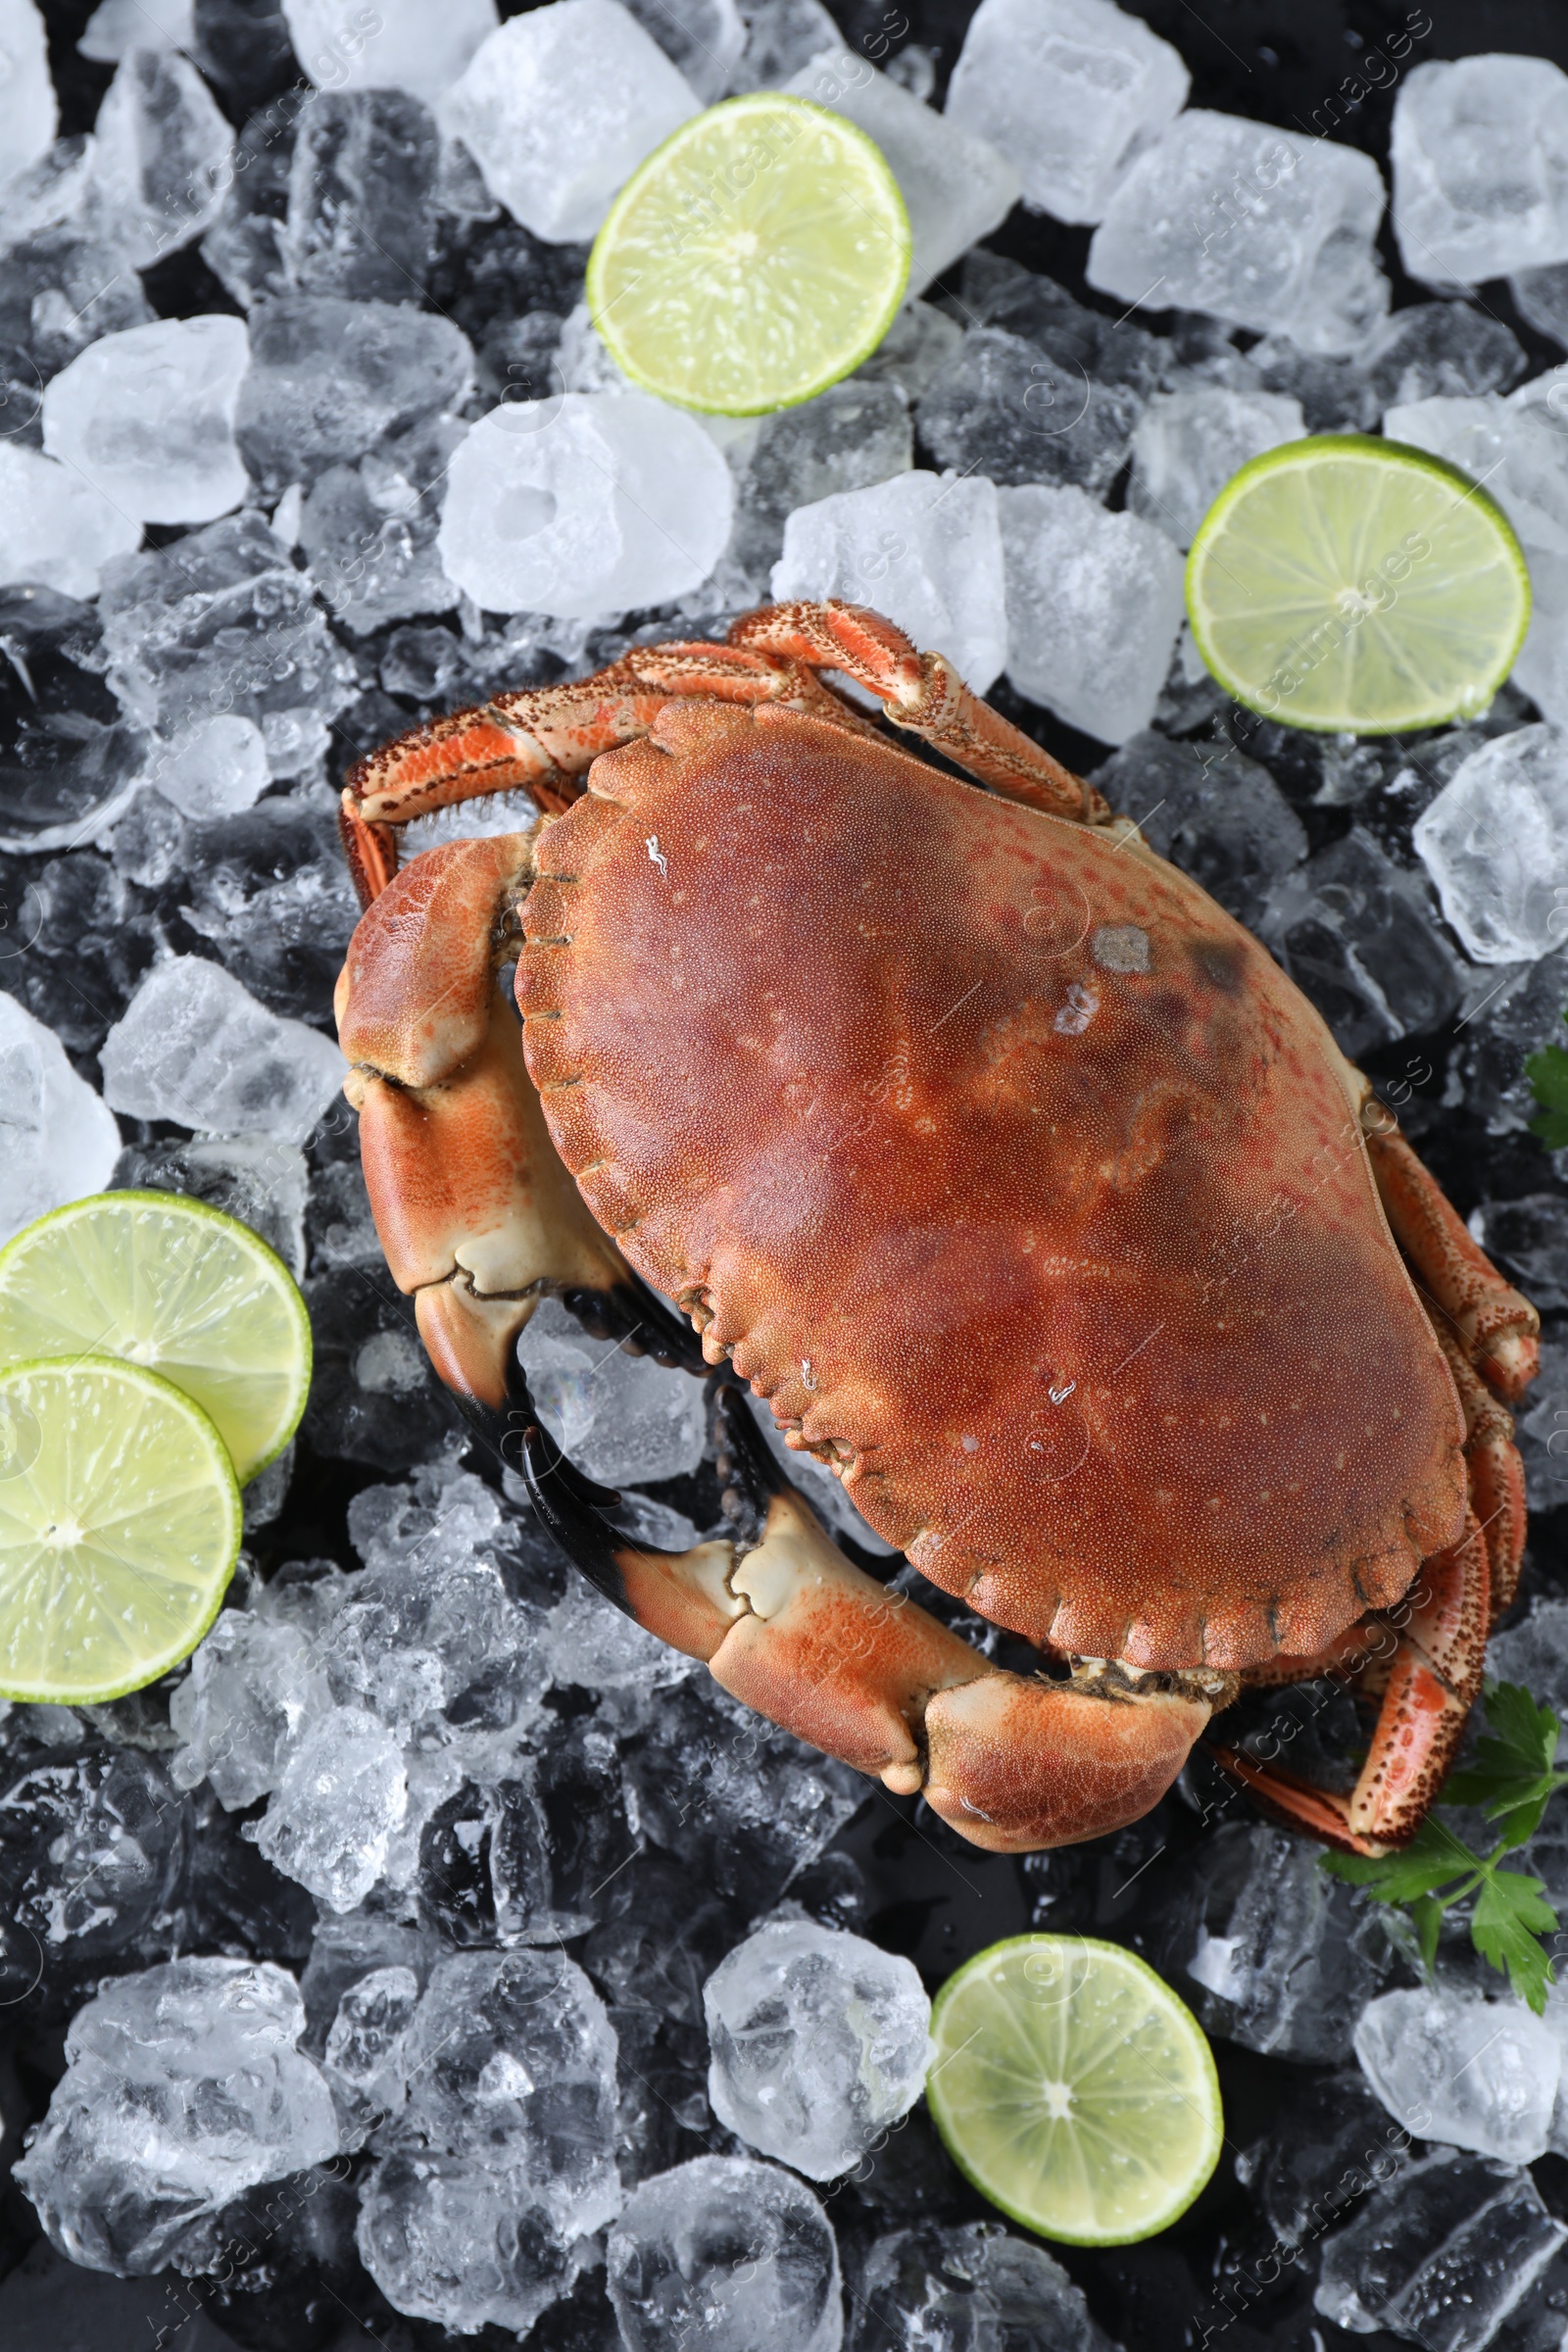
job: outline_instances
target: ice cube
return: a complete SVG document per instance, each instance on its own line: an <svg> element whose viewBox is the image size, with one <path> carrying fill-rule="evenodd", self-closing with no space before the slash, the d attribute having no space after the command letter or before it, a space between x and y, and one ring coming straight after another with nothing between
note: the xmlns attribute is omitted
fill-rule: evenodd
<svg viewBox="0 0 1568 2352"><path fill-rule="evenodd" d="M783 555L770 575L773 599L839 598L873 607L906 632L918 649L944 652L975 693L983 694L1002 668L1006 653L1006 609L997 493L990 479L913 470L869 487L831 496L794 510L786 523Z"/></svg>
<svg viewBox="0 0 1568 2352"><path fill-rule="evenodd" d="M1107 2340L1090 2316L1083 2292L1046 2250L989 2222L950 2227L929 2223L879 2238L866 2255L854 2300L848 2352L927 2352L927 2347L997 2347L1000 2352L1110 2352Z"/></svg>
<svg viewBox="0 0 1568 2352"><path fill-rule="evenodd" d="M361 637L397 619L452 609L459 601L459 588L446 576L436 545L440 514L437 491L423 488L387 458L369 457L357 467L331 466L317 480L302 511L299 543L326 603L342 625Z"/></svg>
<svg viewBox="0 0 1568 2352"><path fill-rule="evenodd" d="M262 1821L253 1830L254 1841L274 1867L303 1884L326 1907L341 1914L357 1907L381 1878L394 1835L402 1825L408 1805L408 1779L400 1740L376 1717L360 1708L333 1707L313 1720L289 1755Z"/></svg>
<svg viewBox="0 0 1568 2352"><path fill-rule="evenodd" d="M361 912L343 860L331 794L324 789L272 798L221 820L189 827L185 837L186 885L180 911L192 930L209 941L228 970L272 1012L303 1018L321 1017Z"/></svg>
<svg viewBox="0 0 1568 2352"><path fill-rule="evenodd" d="M218 216L231 162L234 135L196 69L181 55L137 48L125 53L96 117L94 176L104 214L113 224L116 237L139 269L159 260L200 235Z"/></svg>
<svg viewBox="0 0 1568 2352"><path fill-rule="evenodd" d="M1260 122L1191 108L1136 158L1114 191L1090 248L1089 283L1135 305L1203 311L1245 326L1285 331L1304 350L1334 354L1356 350L1389 307L1390 291L1371 247L1385 201L1382 178L1371 157L1327 139L1300 137Z"/></svg>
<svg viewBox="0 0 1568 2352"><path fill-rule="evenodd" d="M957 321L924 300L906 303L898 314L881 344L851 380L888 382L901 386L909 401L917 401L937 371L953 355L961 340L962 330Z"/></svg>
<svg viewBox="0 0 1568 2352"><path fill-rule="evenodd" d="M550 1670L553 1681L595 1691L622 1689L638 1691L657 1690L682 1679L693 1670L693 1662L656 1638L602 1595L584 1577L573 1575L564 1595L551 1612L548 1628Z"/></svg>
<svg viewBox="0 0 1568 2352"><path fill-rule="evenodd" d="M250 484L234 437L236 403L251 355L245 323L226 315L212 315L134 327L95 342L47 385L43 402L44 447L124 514L140 521L206 522L227 512L242 500Z"/></svg>
<svg viewBox="0 0 1568 2352"><path fill-rule="evenodd" d="M49 70L45 24L35 0L4 0L0 10L0 183L24 170L46 151L55 137L59 113Z"/></svg>
<svg viewBox="0 0 1568 2352"><path fill-rule="evenodd" d="M692 416L643 395L567 394L552 401L504 404L474 424L452 462L438 545L447 575L486 611L540 612L566 618L593 618L666 602L700 586L711 571L729 536L734 506L730 471L716 447ZM614 6L616 0L557 0L562 6ZM536 24L545 9L513 24Z"/></svg>
<svg viewBox="0 0 1568 2352"><path fill-rule="evenodd" d="M1382 2195L1367 2198L1351 2221L1326 2242L1314 2308L1338 2326L1363 2335L1385 2328L1435 2352L1484 2352L1568 2237L1568 2229L1549 2213L1528 2173L1507 2171L1473 2155L1437 2154L1402 2168Z"/></svg>
<svg viewBox="0 0 1568 2352"><path fill-rule="evenodd" d="M307 75L323 91L399 89L431 104L461 75L498 22L495 0L443 0L438 8L426 0L379 0L372 11L352 0L282 0L282 11L296 55Z"/></svg>
<svg viewBox="0 0 1568 2352"><path fill-rule="evenodd" d="M564 2242L543 2209L514 2180L468 2155L407 2149L387 2154L375 2166L362 2191L357 2246L366 2268L395 2310L463 2335L494 2326L519 2338L576 2282L586 2250Z"/></svg>
<svg viewBox="0 0 1568 2352"><path fill-rule="evenodd" d="M630 12L675 65L705 107L725 96L747 43L747 27L735 0L625 0Z"/></svg>
<svg viewBox="0 0 1568 2352"><path fill-rule="evenodd" d="M39 584L79 599L97 595L104 562L134 550L140 543L141 524L79 472L14 440L0 440L0 582Z"/></svg>
<svg viewBox="0 0 1568 2352"><path fill-rule="evenodd" d="M194 2226L247 2187L327 2161L338 2152L338 2132L326 2081L296 2045L306 2021L297 1984L282 1968L232 1958L178 1959L112 1982L75 2014L66 2037L67 2072L16 2173L54 2245L86 2267L129 2278L165 2267Z"/></svg>
<svg viewBox="0 0 1568 2352"><path fill-rule="evenodd" d="M1251 458L1305 434L1301 406L1295 398L1264 392L1244 392L1205 383L1156 397L1141 416L1132 437L1133 466L1127 501L1130 510L1163 530L1180 549L1189 547L1206 511L1233 474Z"/></svg>
<svg viewBox="0 0 1568 2352"><path fill-rule="evenodd" d="M148 781L184 815L199 821L237 813L251 807L270 785L265 737L254 720L238 713L219 713L193 722L171 744L158 750L149 768Z"/></svg>
<svg viewBox="0 0 1568 2352"><path fill-rule="evenodd" d="M287 211L278 241L281 266L300 292L406 304L420 302L430 262L431 198L438 171L440 143L434 120L427 107L398 88L321 90L301 114L288 175Z"/></svg>
<svg viewBox="0 0 1568 2352"><path fill-rule="evenodd" d="M1568 260L1568 146L1561 127L1568 106L1568 75L1545 58L1490 54L1415 65L1404 76L1396 95L1391 137L1394 223L1405 268L1413 276L1438 284L1472 284L1516 270Z"/></svg>
<svg viewBox="0 0 1568 2352"><path fill-rule="evenodd" d="M292 107L270 104L242 126L235 145L231 178L217 217L201 242L201 256L235 301L249 311L262 297L286 291L291 283L281 254L289 207L292 156L297 136Z"/></svg>
<svg viewBox="0 0 1568 2352"><path fill-rule="evenodd" d="M62 1968L87 1967L131 1950L178 1898L193 1824L191 1804L177 1792L158 1759L129 1746L29 1758L21 1769L7 1767L0 1803L0 2000L20 2004L37 1989L41 1972L53 1979Z"/></svg>
<svg viewBox="0 0 1568 2352"><path fill-rule="evenodd" d="M1258 925L1261 935L1329 1023L1343 1052L1356 1055L1381 1043L1437 1029L1459 1007L1465 976L1435 923L1431 898L1420 876L1395 864L1365 829L1358 825L1275 885Z"/></svg>
<svg viewBox="0 0 1568 2352"><path fill-rule="evenodd" d="M182 1743L171 1763L172 1775L178 1787L191 1789L207 1779L222 1806L230 1810L249 1806L277 1788L289 1759L309 1727L325 1716L331 1707L331 1692L311 1627L280 1617L233 1609L223 1611L193 1656L189 1674L171 1696L170 1725Z"/></svg>
<svg viewBox="0 0 1568 2352"><path fill-rule="evenodd" d="M1425 401L1430 398L1473 396L1508 388L1526 368L1526 355L1505 323L1461 301L1421 304L1396 313L1376 331L1360 361L1383 409Z"/></svg>
<svg viewBox="0 0 1568 2352"><path fill-rule="evenodd" d="M1568 935L1568 734L1543 722L1483 742L1416 820L1412 841L1439 892L1446 916L1472 957L1485 964L1530 961L1561 946Z"/></svg>
<svg viewBox="0 0 1568 2352"><path fill-rule="evenodd" d="M518 1342L518 1355L542 1422L576 1465L590 1478L610 1486L674 1477L693 1470L701 1459L708 1435L703 1387L688 1375L660 1366L652 1357L628 1354L623 1343L590 1338L561 1302L548 1298L538 1307Z"/></svg>
<svg viewBox="0 0 1568 2352"><path fill-rule="evenodd" d="M1321 2063L1343 2056L1354 2021L1392 1964L1393 1956L1374 1909L1348 1887L1324 1874L1311 1847L1274 1829L1234 1824L1221 1829L1206 1843L1200 1861L1206 1902L1195 1944L1183 1957L1186 1975L1204 1991L1199 2011L1208 2030L1259 2052Z"/></svg>
<svg viewBox="0 0 1568 2352"><path fill-rule="evenodd" d="M654 39L617 0L554 0L509 22L487 39L438 110L444 129L460 138L475 159L492 193L535 235L555 241L588 240L599 228L617 188L652 150L700 109L696 94ZM572 131L564 142L559 132L566 122Z"/></svg>
<svg viewBox="0 0 1568 2352"><path fill-rule="evenodd" d="M746 48L731 77L731 91L740 92L762 87L781 87L825 50L835 47L841 39L839 27L820 0L739 0L739 9L747 33Z"/></svg>
<svg viewBox="0 0 1568 2352"><path fill-rule="evenodd" d="M193 51L195 44L194 0L100 0L76 45L79 54L96 62L117 63L131 49Z"/></svg>
<svg viewBox="0 0 1568 2352"><path fill-rule="evenodd" d="M355 2106L373 2112L390 2113L402 2105L407 2091L406 2037L421 1991L420 1981L410 1966L395 1965L369 1971L344 1992L327 2034L322 2065L329 2078L342 2086Z"/></svg>
<svg viewBox="0 0 1568 2352"><path fill-rule="evenodd" d="M1521 316L1541 333L1568 349L1568 261L1511 273L1508 280L1509 288Z"/></svg>
<svg viewBox="0 0 1568 2352"><path fill-rule="evenodd" d="M235 426L242 454L258 481L276 493L297 481L307 485L331 465L356 462L386 440L461 406L470 388L473 355L466 338L451 320L402 305L293 293L259 305L251 322L251 365L241 388Z"/></svg>
<svg viewBox="0 0 1568 2352"><path fill-rule="evenodd" d="M1133 514L1107 514L1076 486L1003 489L997 495L1005 564L1008 635L1007 675L1015 689L1104 743L1119 744L1149 725L1164 683L1183 613L1183 565L1169 537Z"/></svg>
<svg viewBox="0 0 1568 2352"><path fill-rule="evenodd" d="M968 472L980 472L1000 486L1037 482L1074 484L1101 498L1124 465L1143 403L1132 386L1095 381L1081 364L1045 353L1033 340L996 326L971 326L957 350L935 371L917 409L921 440L943 464Z"/></svg>
<svg viewBox="0 0 1568 2352"><path fill-rule="evenodd" d="M1017 167L1028 202L1068 222L1100 220L1130 156L1168 125L1185 104L1191 78L1178 52L1141 22L1106 0L984 0L969 24L945 105L948 120L992 141Z"/></svg>
<svg viewBox="0 0 1568 2352"><path fill-rule="evenodd" d="M1519 2000L1486 2002L1440 1984L1418 1989L1389 1992L1370 2002L1356 2024L1353 2045L1362 2070L1390 2113L1416 2136L1467 2149L1516 2166L1530 2163L1546 2151L1560 2069L1559 2046L1550 2029Z"/></svg>
<svg viewBox="0 0 1568 2352"><path fill-rule="evenodd" d="M1388 2185L1411 2157L1411 2135L1394 2123L1354 2067L1343 2073L1293 2071L1271 2112L1267 2132L1238 2153L1235 2171L1286 2249L1312 2243L1363 2198Z"/></svg>
<svg viewBox="0 0 1568 2352"><path fill-rule="evenodd" d="M913 1964L852 1935L835 1933L803 1919L765 1923L728 1955L704 1985L704 2006L711 2055L708 2081L710 2102L718 2120L749 2145L819 2180L834 2180L853 2168L919 2099L931 2060L930 2004Z"/></svg>
<svg viewBox="0 0 1568 2352"><path fill-rule="evenodd" d="M1305 829L1265 767L1222 743L1174 743L1153 731L1135 735L1092 777L1116 811L1138 821L1143 841L1190 874L1237 919L1255 928L1269 888L1302 861L1308 849Z"/></svg>
<svg viewBox="0 0 1568 2352"><path fill-rule="evenodd" d="M847 48L837 45L817 57L786 85L787 89L847 117L873 139L896 175L908 215L913 243L906 290L916 296L954 265L967 249L1002 223L1022 191L1013 164L974 126L939 114Z"/></svg>
<svg viewBox="0 0 1568 2352"><path fill-rule="evenodd" d="M119 1129L110 1109L88 1083L74 1072L56 1035L10 995L0 994L0 1241L8 1238L49 1210L106 1189L120 1149Z"/></svg>
<svg viewBox="0 0 1568 2352"><path fill-rule="evenodd" d="M798 2180L779 2168L744 2159L704 2156L644 2181L632 2194L608 2239L608 2284L627 2352L839 2352L843 2331L840 2269L834 2232L818 2200Z"/></svg>
<svg viewBox="0 0 1568 2352"><path fill-rule="evenodd" d="M730 456L737 488L737 507L729 554L764 591L770 568L782 552L785 523L792 509L843 491L864 488L908 469L912 462L912 428L905 396L896 384L852 380L836 385L812 400L762 418L755 438Z"/></svg>
<svg viewBox="0 0 1568 2352"><path fill-rule="evenodd" d="M102 1058L107 1102L133 1116L172 1120L188 1128L225 1135L266 1134L284 1142L303 1142L329 1108L348 1067L334 1043L302 1022L270 1014L222 966L194 956L179 956L154 966L105 1042Z"/></svg>

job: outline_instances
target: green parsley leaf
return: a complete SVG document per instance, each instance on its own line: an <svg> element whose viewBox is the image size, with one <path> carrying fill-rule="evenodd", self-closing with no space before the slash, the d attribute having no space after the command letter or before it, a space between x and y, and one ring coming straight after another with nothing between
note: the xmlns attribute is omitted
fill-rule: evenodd
<svg viewBox="0 0 1568 2352"><path fill-rule="evenodd" d="M1548 1045L1524 1058L1524 1071L1538 1102L1544 1106L1543 1115L1530 1122L1530 1131L1551 1150L1568 1146L1568 1052L1554 1045Z"/></svg>
<svg viewBox="0 0 1568 2352"><path fill-rule="evenodd" d="M1324 1856L1324 1867L1334 1876L1366 1888L1376 1900L1405 1905L1430 1895L1446 1883L1481 1868L1477 1858L1448 1830L1429 1815L1409 1843L1384 1857L1364 1857L1334 1853Z"/></svg>
<svg viewBox="0 0 1568 2352"><path fill-rule="evenodd" d="M1544 1899L1544 1882L1524 1874L1494 1870L1489 1871L1478 1892L1470 1930L1475 1947L1492 1966L1507 1974L1512 1988L1538 2016L1544 2011L1547 1988L1554 1980L1553 1964L1538 1937L1556 1929L1556 1913Z"/></svg>

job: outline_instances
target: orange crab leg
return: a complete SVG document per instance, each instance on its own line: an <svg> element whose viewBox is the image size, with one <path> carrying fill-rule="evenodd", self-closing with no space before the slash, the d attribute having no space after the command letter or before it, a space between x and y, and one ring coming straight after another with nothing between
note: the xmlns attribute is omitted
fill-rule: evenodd
<svg viewBox="0 0 1568 2352"><path fill-rule="evenodd" d="M1384 1132L1369 1126L1366 1140L1373 1170L1393 1233L1436 1311L1435 1320L1446 1319L1478 1371L1506 1400L1516 1400L1539 1370L1539 1317L1533 1306L1496 1272L1434 1179L1396 1128Z"/></svg>

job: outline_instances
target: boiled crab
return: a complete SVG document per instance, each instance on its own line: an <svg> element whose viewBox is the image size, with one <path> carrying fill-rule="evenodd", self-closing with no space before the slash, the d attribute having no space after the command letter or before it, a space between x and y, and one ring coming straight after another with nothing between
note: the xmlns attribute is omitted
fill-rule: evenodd
<svg viewBox="0 0 1568 2352"><path fill-rule="evenodd" d="M416 730L360 764L345 795L345 836L366 907L337 991L376 1228L437 1369L495 1443L527 1470L539 1507L574 1558L634 1617L769 1718L933 1808L978 1845L1013 1851L1093 1838L1147 1811L1240 1683L1341 1674L1383 1695L1371 1751L1348 1797L1229 1756L1276 1811L1339 1844L1372 1852L1411 1835L1444 1773L1478 1687L1488 1625L1514 1591L1524 1532L1522 1480L1505 1409L1537 1368L1535 1310L1500 1279L1317 1014L1255 941L1101 799L873 612L837 603L754 612L721 644L656 644L580 682L513 694ZM727 1424L740 1532L676 1554L632 1544L538 1427L514 1343L543 1295L696 1367L692 1336L653 1293L676 1299L715 1364L767 1399L790 1444L832 1465L866 1520L936 1585L1039 1647L1039 1674L1009 1674L845 1557L792 1486L767 1482L733 1388ZM521 789L544 815L405 858L400 829L472 798ZM860 687L972 783L898 748L823 672ZM520 1030L496 978L514 960Z"/></svg>

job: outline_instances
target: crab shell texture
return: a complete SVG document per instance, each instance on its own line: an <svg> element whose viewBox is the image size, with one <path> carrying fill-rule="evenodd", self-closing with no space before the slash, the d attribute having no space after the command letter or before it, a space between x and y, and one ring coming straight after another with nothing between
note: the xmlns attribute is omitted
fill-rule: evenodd
<svg viewBox="0 0 1568 2352"><path fill-rule="evenodd" d="M1366 1087L1270 956L1192 881L1131 839L985 795L892 745L790 708L670 702L646 735L599 756L580 801L540 827L515 979L527 1060L556 1148L599 1224L771 1405L792 1443L832 1463L866 1521L935 1583L1041 1646L1149 1668L1241 1668L1319 1650L1368 1608L1392 1603L1465 1525L1464 1423L1446 1359L1391 1235L1362 1140Z"/></svg>

